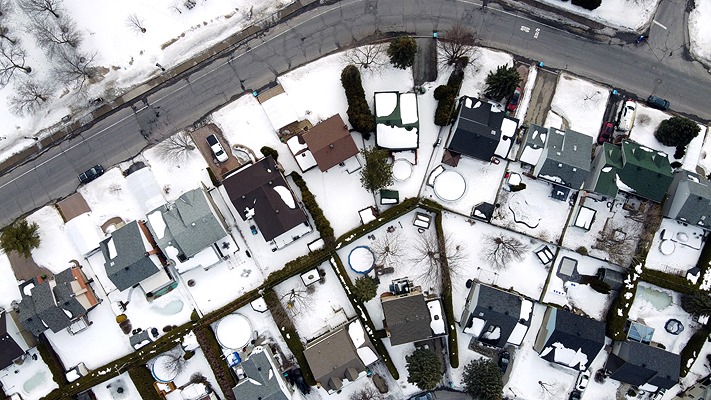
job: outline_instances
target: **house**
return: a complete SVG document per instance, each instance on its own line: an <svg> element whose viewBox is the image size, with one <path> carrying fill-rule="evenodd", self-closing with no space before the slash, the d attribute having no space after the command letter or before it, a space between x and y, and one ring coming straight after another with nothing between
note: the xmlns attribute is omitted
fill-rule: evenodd
<svg viewBox="0 0 711 400"><path fill-rule="evenodd" d="M605 365L606 372L610 378L636 386L650 385L659 388L669 389L679 383L679 376L681 359L680 355L669 352L657 347L628 339L624 341L617 341L613 343L612 350Z"/></svg>
<svg viewBox="0 0 711 400"><path fill-rule="evenodd" d="M12 365L14 361L24 356L28 350L36 345L34 338L23 335L21 331L21 327L12 314L4 310L0 309L0 370Z"/></svg>
<svg viewBox="0 0 711 400"><path fill-rule="evenodd" d="M474 283L470 289L460 321L460 325L465 333L473 336L483 343L494 347L503 348L508 343L515 345L520 345L528 329L533 305L530 301L524 299L518 295L500 290L496 288L478 283Z"/></svg>
<svg viewBox="0 0 711 400"><path fill-rule="evenodd" d="M441 336L446 334L446 324L442 312L441 304L439 299L426 299L419 286L415 288L406 277L392 282L390 291L381 295L381 302L385 319L384 324L387 335L390 339L392 346L419 341Z"/></svg>
<svg viewBox="0 0 711 400"><path fill-rule="evenodd" d="M711 184L704 176L685 170L679 170L674 173L674 178L666 196L662 211L664 216L708 230L711 229Z"/></svg>
<svg viewBox="0 0 711 400"><path fill-rule="evenodd" d="M288 184L282 172L270 155L255 163L241 168L225 177L220 188L232 207L231 211L245 221L253 221L256 225L253 234L258 227L265 240L275 246L273 250L280 249L312 231L306 215Z"/></svg>
<svg viewBox="0 0 711 400"><path fill-rule="evenodd" d="M58 273L52 278L37 277L22 283L19 287L22 298L19 304L18 317L22 326L36 337L40 336L45 330L51 329L55 334L67 328L70 334L75 334L87 328L90 324L87 315L89 311L98 305L99 301L94 292L87 282L86 277L78 266L74 266Z"/></svg>
<svg viewBox="0 0 711 400"><path fill-rule="evenodd" d="M605 324L596 320L552 307L548 307L545 313L533 347L539 354L545 360L583 371L587 369L605 344Z"/></svg>
<svg viewBox="0 0 711 400"><path fill-rule="evenodd" d="M254 348L248 359L244 360L239 364L241 371L238 375L243 374L238 383L232 390L237 399L287 400L291 399L291 392L286 383L280 370L278 369L271 350L267 347L258 346Z"/></svg>
<svg viewBox="0 0 711 400"><path fill-rule="evenodd" d="M165 293L178 285L165 270L166 260L151 235L149 229L143 221L134 221L112 232L110 237L101 242L100 247L104 260L104 266L106 274L109 280L120 292L139 284L148 297L152 298Z"/></svg>
<svg viewBox="0 0 711 400"><path fill-rule="evenodd" d="M519 148L519 161L526 164L533 166L537 165L543 151L548 133L548 129L538 125L530 124Z"/></svg>
<svg viewBox="0 0 711 400"><path fill-rule="evenodd" d="M578 191L582 186L590 171L592 148L592 138L581 133L568 129L564 131L554 128L549 128L545 138L545 144L533 172L537 177Z"/></svg>
<svg viewBox="0 0 711 400"><path fill-rule="evenodd" d="M182 263L191 258L195 257L205 269L220 262L222 258L219 248L215 243L228 236L222 217L211 199L204 189L200 188L186 192L173 202L161 206L147 214L147 224L158 247L162 250L163 254L174 262L178 271L183 273Z"/></svg>
<svg viewBox="0 0 711 400"><path fill-rule="evenodd" d="M606 197L616 197L620 190L656 202L662 202L673 180L672 172L668 157L665 153L650 149L633 142L624 140L620 146L605 143L597 148L590 172L583 187L586 191L591 191Z"/></svg>
<svg viewBox="0 0 711 400"><path fill-rule="evenodd" d="M330 393L340 390L346 384L367 375L366 367L379 360L377 353L369 338L365 333L363 326L359 320L355 319L340 327L319 337L305 346L304 355L317 382Z"/></svg>
<svg viewBox="0 0 711 400"><path fill-rule="evenodd" d="M314 126L306 132L300 135L316 163L321 171L325 172L336 166L357 155L359 151L349 131L347 126L339 114L335 115ZM297 163L299 159L296 153Z"/></svg>
<svg viewBox="0 0 711 400"><path fill-rule="evenodd" d="M374 95L374 101L376 125L376 143L378 147L393 150L413 150L418 148L419 144L419 119L417 99L417 95L412 92L405 93L393 92L376 92Z"/></svg>
<svg viewBox="0 0 711 400"><path fill-rule="evenodd" d="M460 101L458 116L450 131L450 135L445 147L449 152L463 155L489 162L496 156L505 158L510 150L517 132L519 120L507 116L503 109L499 105L482 101L468 96L463 96Z"/></svg>

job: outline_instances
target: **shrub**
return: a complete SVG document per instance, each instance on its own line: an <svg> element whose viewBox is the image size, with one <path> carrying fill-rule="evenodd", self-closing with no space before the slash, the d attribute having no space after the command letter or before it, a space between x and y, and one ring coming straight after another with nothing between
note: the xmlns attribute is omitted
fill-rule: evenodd
<svg viewBox="0 0 711 400"><path fill-rule="evenodd" d="M119 324L127 319L127 316L125 314L121 314L116 317L116 322L119 323Z"/></svg>
<svg viewBox="0 0 711 400"><path fill-rule="evenodd" d="M600 293L604 294L608 294L610 293L611 289L610 285L606 282L602 281L598 279L593 279L589 284L592 289Z"/></svg>
<svg viewBox="0 0 711 400"><path fill-rule="evenodd" d="M511 192L515 192L523 190L526 188L526 184L523 182L522 182L517 185L513 185L510 187L511 191Z"/></svg>
<svg viewBox="0 0 711 400"><path fill-rule="evenodd" d="M212 369L218 384L227 398L231 400L236 400L234 394L231 389L236 383L232 375L226 362L222 356L221 348L212 330L208 326L198 325L193 330L197 340L200 345L205 357Z"/></svg>
<svg viewBox="0 0 711 400"><path fill-rule="evenodd" d="M662 121L662 122L654 133L655 138L661 143L670 147L686 146L700 133L700 128L697 123L687 118L675 116L670 119Z"/></svg>
<svg viewBox="0 0 711 400"><path fill-rule="evenodd" d="M195 351L189 350L191 351L186 351L184 355L183 356L184 359L187 360L191 359L195 354Z"/></svg>
<svg viewBox="0 0 711 400"><path fill-rule="evenodd" d="M514 66L501 65L497 68L496 72L492 71L487 74L485 96L500 102L506 97L512 95L522 80L518 71Z"/></svg>
<svg viewBox="0 0 711 400"><path fill-rule="evenodd" d="M199 319L199 315L196 310L197 309L193 309L193 310L190 316L190 320L193 322L197 322Z"/></svg>
<svg viewBox="0 0 711 400"><path fill-rule="evenodd" d="M598 8L601 4L603 0L571 0L571 3L589 10L593 10Z"/></svg>
<svg viewBox="0 0 711 400"><path fill-rule="evenodd" d="M448 336L450 364L452 368L459 368L457 333L456 329L450 329L455 322L455 318L453 308L452 289L450 269L448 268L446 254L444 253L446 249L442 249L443 254L442 283L442 292L443 304L446 321L448 325L449 334ZM437 237L440 244L445 242L442 224L442 215L440 209L435 216L435 226ZM431 202L440 207L439 203Z"/></svg>
<svg viewBox="0 0 711 400"><path fill-rule="evenodd" d="M419 349L414 351L411 355L405 357L407 364L408 375L407 382L415 384L420 390L432 390L438 385L442 378L441 374L442 364L438 356L428 349Z"/></svg>
<svg viewBox="0 0 711 400"><path fill-rule="evenodd" d="M378 282L374 279L367 275L356 279L353 289L353 293L357 300L363 303L368 301L374 298L377 294Z"/></svg>
<svg viewBox="0 0 711 400"><path fill-rule="evenodd" d="M439 101L451 96L456 96L456 89L448 85L439 85L435 90L433 94L435 99Z"/></svg>
<svg viewBox="0 0 711 400"><path fill-rule="evenodd" d="M613 301L607 313L606 330L606 335L614 340L622 341L626 339L624 329L629 313L632 304L635 296L638 282L640 275L644 272L640 264L629 270L624 280L625 284Z"/></svg>
<svg viewBox="0 0 711 400"><path fill-rule="evenodd" d="M131 379L143 400L161 400L161 396L156 391L153 385L155 380L148 368L143 365L136 365L128 369L128 372Z"/></svg>
<svg viewBox="0 0 711 400"><path fill-rule="evenodd" d="M360 72L356 66L352 65L348 65L342 70L341 77L341 82L346 94L348 104L347 115L350 123L356 131L360 132L365 135L375 130L375 119L368 105L362 85Z"/></svg>
<svg viewBox="0 0 711 400"><path fill-rule="evenodd" d="M586 256L589 254L588 250L585 246L581 246L576 249L576 252L582 255Z"/></svg>
<svg viewBox="0 0 711 400"><path fill-rule="evenodd" d="M688 373L697 357L698 357L704 344L711 333L711 331L706 326L695 333L689 340L680 353L681 361L680 376L685 377Z"/></svg>
<svg viewBox="0 0 711 400"><path fill-rule="evenodd" d="M387 53L393 66L400 69L405 69L412 66L414 64L415 56L417 49L417 45L415 41L412 37L404 36L403 37L399 37L392 40L387 50Z"/></svg>
<svg viewBox="0 0 711 400"><path fill-rule="evenodd" d="M271 155L275 162L279 159L278 158L279 154L278 154L277 150L267 146L263 146L260 150L260 151L264 156L265 158Z"/></svg>
<svg viewBox="0 0 711 400"><path fill-rule="evenodd" d="M482 400L499 400L502 398L503 386L501 369L493 361L482 358L471 362L465 366L462 384L466 386L466 391L472 398L476 398Z"/></svg>
<svg viewBox="0 0 711 400"><path fill-rule="evenodd" d="M673 158L677 160L683 158L685 154L686 150L686 146L677 146L674 153Z"/></svg>
<svg viewBox="0 0 711 400"><path fill-rule="evenodd" d="M682 298L681 307L688 313L696 317L711 315L711 296L706 292L696 291L691 294L685 294Z"/></svg>
<svg viewBox="0 0 711 400"><path fill-rule="evenodd" d="M644 281L667 289L685 294L692 294L696 292L696 287L689 280L684 277L679 276L666 273L661 271L648 269L644 269L640 279ZM701 278L700 280L696 283L701 283Z"/></svg>
<svg viewBox="0 0 711 400"><path fill-rule="evenodd" d="M670 163L671 168L676 169L677 169L681 168L683 164L681 162L677 161L674 161Z"/></svg>
<svg viewBox="0 0 711 400"><path fill-rule="evenodd" d="M58 357L54 353L54 352L51 348L49 343L45 342L41 342L37 345L37 349L42 360L47 366L52 374L54 380L61 388L67 384L68 382L66 378L65 372L59 361Z"/></svg>
<svg viewBox="0 0 711 400"><path fill-rule="evenodd" d="M289 174L301 191L302 195L302 200L309 213L312 217L315 225L325 243L326 247L329 248L334 244L335 240L334 231L329 222L325 217L322 210L318 204L315 197L309 189L302 177L295 171Z"/></svg>

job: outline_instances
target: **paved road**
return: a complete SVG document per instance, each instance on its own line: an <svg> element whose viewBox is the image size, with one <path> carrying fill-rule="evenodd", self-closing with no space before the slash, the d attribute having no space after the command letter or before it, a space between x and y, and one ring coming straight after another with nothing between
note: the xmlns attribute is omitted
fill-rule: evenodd
<svg viewBox="0 0 711 400"><path fill-rule="evenodd" d="M658 18L666 30L655 24L650 29L652 38L648 44L636 45L631 34L626 39L580 36L533 20L523 15L502 11L491 3L487 12L481 12L480 3L467 0L343 0L331 5L324 5L302 14L254 39L134 104L135 109L127 108L98 123L80 137L49 150L41 157L0 178L0 225L5 225L22 214L30 212L51 200L70 195L77 187L76 175L94 164L112 165L135 155L152 139L157 139L196 122L216 108L248 91L266 86L280 74L330 53L352 42L380 32L408 32L429 37L434 30L444 31L456 21L462 21L477 29L482 44L513 53L602 82L642 97L652 93L670 100L674 110L706 120L711 119L711 110L704 106L711 95L711 77L700 64L686 60L682 51L660 47L665 41L662 31L666 31L670 38L683 38L683 22L678 20L686 5L678 0L662 2Z"/></svg>

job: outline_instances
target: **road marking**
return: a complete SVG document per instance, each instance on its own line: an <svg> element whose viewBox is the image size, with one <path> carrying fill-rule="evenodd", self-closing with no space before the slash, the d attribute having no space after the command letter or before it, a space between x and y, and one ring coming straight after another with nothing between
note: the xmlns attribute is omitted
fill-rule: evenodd
<svg viewBox="0 0 711 400"><path fill-rule="evenodd" d="M527 33L530 32L530 28L526 26L522 25L520 29L522 31Z"/></svg>
<svg viewBox="0 0 711 400"><path fill-rule="evenodd" d="M655 20L653 20L653 23L657 25L666 30L667 30L667 27L666 27L660 23Z"/></svg>
<svg viewBox="0 0 711 400"><path fill-rule="evenodd" d="M536 28L534 36L535 39L537 39L541 30L540 28Z"/></svg>

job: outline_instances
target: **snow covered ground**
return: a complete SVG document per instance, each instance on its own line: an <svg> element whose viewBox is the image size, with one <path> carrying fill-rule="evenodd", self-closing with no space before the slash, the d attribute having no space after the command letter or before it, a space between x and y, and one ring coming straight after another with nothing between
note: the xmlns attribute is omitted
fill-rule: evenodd
<svg viewBox="0 0 711 400"><path fill-rule="evenodd" d="M702 229L670 219L664 218L655 236L644 266L650 269L660 270L668 273L684 275L690 269L696 266L703 247L703 238L705 233ZM670 240L673 244L673 252L670 254L664 254L660 251L660 247L663 240Z"/></svg>
<svg viewBox="0 0 711 400"><path fill-rule="evenodd" d="M544 127L552 127L560 129L568 128L591 137L592 142L599 132L610 93L610 89L563 72L559 77L555 93L552 100L548 118Z"/></svg>
<svg viewBox="0 0 711 400"><path fill-rule="evenodd" d="M13 364L0 371L0 383L2 384L3 390L8 396L12 394L17 393L21 395L22 399L33 400L38 400L59 386L54 380L51 372L40 356L36 348L29 350L28 355L22 365Z"/></svg>
<svg viewBox="0 0 711 400"><path fill-rule="evenodd" d="M707 63L711 63L711 32L707 28L709 19L711 19L711 3L704 0L694 0L695 8L690 13L688 19L690 43L690 48L693 55Z"/></svg>
<svg viewBox="0 0 711 400"><path fill-rule="evenodd" d="M547 4L557 8L563 9L575 14L583 16L617 29L624 31L636 31L644 28L650 21L654 15L660 0L652 0L630 1L618 0L602 2L601 6L594 10L590 11L582 7L573 5L572 3L553 0L538 0L539 2Z"/></svg>

